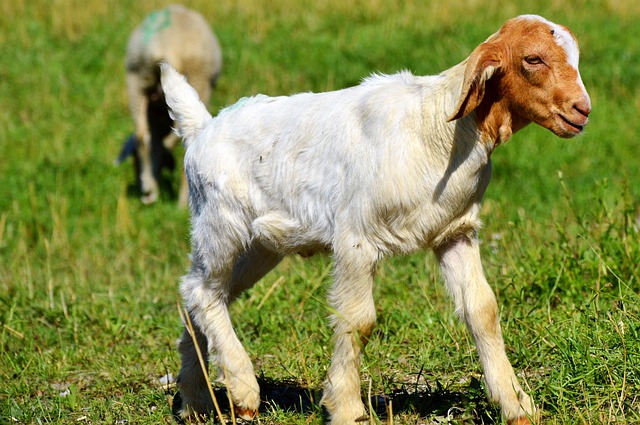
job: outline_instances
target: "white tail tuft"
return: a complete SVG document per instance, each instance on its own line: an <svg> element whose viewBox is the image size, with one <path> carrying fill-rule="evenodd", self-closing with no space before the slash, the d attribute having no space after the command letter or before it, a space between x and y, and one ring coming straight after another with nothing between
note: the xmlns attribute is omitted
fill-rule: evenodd
<svg viewBox="0 0 640 425"><path fill-rule="evenodd" d="M160 63L161 73L161 82L171 118L176 122L176 132L183 140L186 146L198 135L205 125L212 117L205 106L201 101L195 89L189 85L185 77L178 72L168 63L164 61Z"/></svg>

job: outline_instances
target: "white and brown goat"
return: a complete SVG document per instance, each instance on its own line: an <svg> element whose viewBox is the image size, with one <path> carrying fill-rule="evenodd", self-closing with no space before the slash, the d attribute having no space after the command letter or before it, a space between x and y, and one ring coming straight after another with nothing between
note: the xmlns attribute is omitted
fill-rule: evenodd
<svg viewBox="0 0 640 425"><path fill-rule="evenodd" d="M187 146L185 161L191 209L192 267L179 286L202 350L214 352L214 361L223 375L239 416L253 418L260 404L259 388L250 359L233 330L227 306L290 253L328 251L334 255L334 281L327 298L334 312L335 345L322 400L333 424L353 424L364 414L359 373L361 355L377 319L372 290L377 263L385 257L425 249L434 250L458 314L464 320L475 341L489 397L499 404L508 423L525 424L537 415L533 402L521 387L507 357L501 333L496 298L483 273L478 243L480 203L491 176L491 155L495 148L532 121L565 139L582 133L592 107L578 70L579 47L570 30L533 14L512 18L457 65L435 76L415 76L409 73L372 76L356 87L319 94L307 93L284 97L259 96L245 99L212 118L186 81L168 65L162 65L162 82L168 105ZM183 398L182 415L208 411L213 407L189 332L184 332L179 348L183 360L178 383Z"/></svg>

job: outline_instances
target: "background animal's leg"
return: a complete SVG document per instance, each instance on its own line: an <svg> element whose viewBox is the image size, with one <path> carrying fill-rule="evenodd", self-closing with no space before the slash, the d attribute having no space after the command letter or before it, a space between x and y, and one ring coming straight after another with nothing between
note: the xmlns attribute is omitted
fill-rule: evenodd
<svg viewBox="0 0 640 425"><path fill-rule="evenodd" d="M139 174L140 188L142 192L142 202L146 204L152 203L157 200L159 191L158 184L153 173L151 135L147 116L149 104L149 100L144 93L140 76L133 73L127 73L127 83L129 99L131 111L135 126L136 146L136 150L139 163Z"/></svg>
<svg viewBox="0 0 640 425"><path fill-rule="evenodd" d="M185 172L182 166L180 171L181 175L181 178L179 191L178 196L178 206L181 210L188 206L188 186Z"/></svg>
<svg viewBox="0 0 640 425"><path fill-rule="evenodd" d="M179 143L180 139L175 132L171 131L163 138L163 139L162 143L163 147L169 150L174 150Z"/></svg>
<svg viewBox="0 0 640 425"><path fill-rule="evenodd" d="M530 398L522 389L517 380L506 354L499 321L497 304L494 294L483 273L477 239L462 238L436 250L447 286L454 299L458 315L463 318L474 338L485 377L487 391L490 398L500 404L504 416L511 424L519 420L523 421L526 417L534 415L535 409Z"/></svg>
<svg viewBox="0 0 640 425"><path fill-rule="evenodd" d="M183 148L179 146L180 139L175 132L171 131L162 139L162 148L164 152L173 152L176 158L180 155L184 157L184 152ZM181 210L188 206L188 186L184 169L183 161L178 162L177 159L174 163L180 164L180 183L178 195L178 206Z"/></svg>
<svg viewBox="0 0 640 425"><path fill-rule="evenodd" d="M335 263L334 282L329 295L329 302L334 309L333 320L335 342L332 361L327 375L322 402L330 414L332 424L354 424L356 419L366 414L360 392L360 368L362 352L372 332L375 323L376 315L372 291L374 273L378 258L378 251L364 241L356 238L344 238L335 248Z"/></svg>

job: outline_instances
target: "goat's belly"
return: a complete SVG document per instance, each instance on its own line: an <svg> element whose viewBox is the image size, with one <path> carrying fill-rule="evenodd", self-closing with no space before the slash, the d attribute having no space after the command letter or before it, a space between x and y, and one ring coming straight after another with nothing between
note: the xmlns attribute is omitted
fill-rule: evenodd
<svg viewBox="0 0 640 425"><path fill-rule="evenodd" d="M279 212L271 212L255 219L252 224L253 237L264 246L272 251L284 254L288 254L297 253L306 257L311 256L319 252L326 252L330 249L327 239L319 229L312 229L299 223L295 220Z"/></svg>
<svg viewBox="0 0 640 425"><path fill-rule="evenodd" d="M387 209L384 214L378 215L368 228L368 237L385 252L394 254L407 253L439 246L448 241L465 236L472 236L481 225L478 215L480 206L479 202L469 201L461 204L456 208L451 208L451 204L445 204L427 203L412 210L405 208L399 208L390 215Z"/></svg>

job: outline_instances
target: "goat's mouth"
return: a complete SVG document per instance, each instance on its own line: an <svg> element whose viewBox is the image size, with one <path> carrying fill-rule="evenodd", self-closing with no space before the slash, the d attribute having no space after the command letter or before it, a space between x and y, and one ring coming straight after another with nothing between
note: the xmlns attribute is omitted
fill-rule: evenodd
<svg viewBox="0 0 640 425"><path fill-rule="evenodd" d="M582 123L576 122L571 120L562 114L558 113L559 120L563 128L570 136L574 136L579 134L583 132L585 127L588 122L588 118L584 118Z"/></svg>

